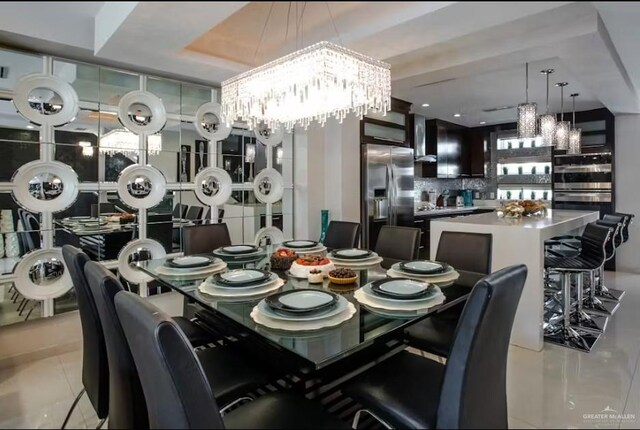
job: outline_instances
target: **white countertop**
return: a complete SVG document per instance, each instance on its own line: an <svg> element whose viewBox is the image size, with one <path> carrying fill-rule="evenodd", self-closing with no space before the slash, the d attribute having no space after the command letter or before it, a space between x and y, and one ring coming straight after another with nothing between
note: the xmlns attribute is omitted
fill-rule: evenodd
<svg viewBox="0 0 640 430"><path fill-rule="evenodd" d="M480 208L472 206L467 207L448 207L440 209L428 210L418 211L416 208L415 212L415 216L426 216L441 215L471 212L475 211L479 209L489 209L487 208Z"/></svg>
<svg viewBox="0 0 640 430"><path fill-rule="evenodd" d="M433 220L432 223L444 222L458 224L477 225L497 227L519 228L530 229L544 229L557 226L566 223L579 219L593 216L594 211L558 210L548 209L545 216L536 216L516 218L512 218L498 217L497 213L489 213L479 214L463 217L440 219Z"/></svg>

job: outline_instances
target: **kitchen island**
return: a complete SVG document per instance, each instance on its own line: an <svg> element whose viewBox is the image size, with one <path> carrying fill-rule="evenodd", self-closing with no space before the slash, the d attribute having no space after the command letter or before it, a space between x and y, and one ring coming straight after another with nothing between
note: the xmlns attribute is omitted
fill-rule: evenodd
<svg viewBox="0 0 640 430"><path fill-rule="evenodd" d="M544 264L544 241L553 237L566 234L580 234L585 225L598 219L598 212L565 210L548 210L545 216L524 217L519 219L498 217L496 213L487 213L454 218L435 219L431 222L430 237L431 255L435 256L441 233L445 231L454 231L492 234L493 239L492 252L492 272L514 264L525 264L528 269L528 275L516 315L510 342L515 345L538 351L543 348L543 312L544 290L543 276ZM472 252L472 250L461 250L461 252Z"/></svg>

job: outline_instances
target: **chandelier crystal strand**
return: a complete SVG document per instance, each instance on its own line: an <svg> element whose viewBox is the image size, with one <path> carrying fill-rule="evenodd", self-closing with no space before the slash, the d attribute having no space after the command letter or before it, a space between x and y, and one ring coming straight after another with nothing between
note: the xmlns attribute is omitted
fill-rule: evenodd
<svg viewBox="0 0 640 430"><path fill-rule="evenodd" d="M323 125L329 117L334 117L341 122L349 112L354 112L360 119L369 111L386 112L390 109L391 99L390 65L383 62L325 41L292 53L276 60L239 75L222 83L221 114L223 121L230 125L237 120L246 121L251 129L264 122L271 130L283 126L289 131L296 125L307 128L313 120Z"/></svg>
<svg viewBox="0 0 640 430"><path fill-rule="evenodd" d="M556 119L555 115L549 114L549 75L554 72L554 69L547 69L540 72L546 75L546 111L545 115L540 115L540 133L542 141L542 146L550 146L554 144L554 141L556 129Z"/></svg>
<svg viewBox="0 0 640 430"><path fill-rule="evenodd" d="M560 121L557 123L555 136L556 142L556 149L561 150L568 150L569 144L569 139L570 125L569 121L564 121L563 115L564 97L564 87L569 84L566 82L561 82L556 84L556 86L560 87L561 93L561 114Z"/></svg>
<svg viewBox="0 0 640 430"><path fill-rule="evenodd" d="M576 127L575 110L575 98L580 95L577 93L573 93L575 94L571 94L573 107L573 127L569 133L569 139L568 154L581 154L581 129Z"/></svg>
<svg viewBox="0 0 640 430"><path fill-rule="evenodd" d="M529 103L528 96L528 63L526 63L526 96L525 103L518 104L518 110L517 133L519 139L528 138L534 138L536 135L537 109L536 103Z"/></svg>

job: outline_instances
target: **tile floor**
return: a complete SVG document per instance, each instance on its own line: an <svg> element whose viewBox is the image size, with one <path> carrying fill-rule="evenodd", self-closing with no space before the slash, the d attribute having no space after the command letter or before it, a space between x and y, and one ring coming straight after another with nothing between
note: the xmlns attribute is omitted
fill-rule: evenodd
<svg viewBox="0 0 640 430"><path fill-rule="evenodd" d="M510 422L511 428L640 428L640 312L640 275L608 274L606 278L608 286L627 290L622 305L610 322L606 333L592 353L588 354L549 345L539 353L515 347L510 349L508 375L508 395ZM0 370L0 428L59 428L70 405L80 388L81 351L75 351L10 368ZM94 428L98 420L85 396L71 419L69 428Z"/></svg>

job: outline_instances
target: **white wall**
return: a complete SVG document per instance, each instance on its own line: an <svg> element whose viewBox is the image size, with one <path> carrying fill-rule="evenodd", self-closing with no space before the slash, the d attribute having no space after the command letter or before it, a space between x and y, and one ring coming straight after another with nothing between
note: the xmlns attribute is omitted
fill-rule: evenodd
<svg viewBox="0 0 640 430"><path fill-rule="evenodd" d="M617 265L617 270L627 272L640 273L640 217L640 190L639 186L640 180L638 175L640 164L640 115L632 114L628 115L618 115L615 119L615 171L616 193L616 212L631 213L636 215L635 223L631 225L629 242L622 247L616 257Z"/></svg>
<svg viewBox="0 0 640 430"><path fill-rule="evenodd" d="M338 220L360 222L360 162L359 119L350 114L341 125L335 120L329 120L324 127L314 124L307 130L296 129L294 144L294 182L295 204L294 219L295 224L294 237L316 239L320 234L321 217L320 210L328 208L330 220Z"/></svg>

